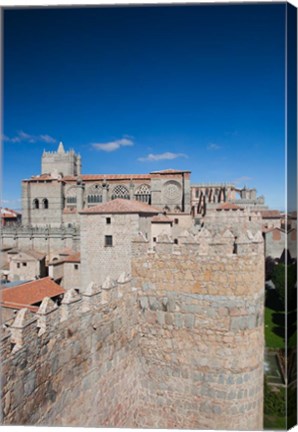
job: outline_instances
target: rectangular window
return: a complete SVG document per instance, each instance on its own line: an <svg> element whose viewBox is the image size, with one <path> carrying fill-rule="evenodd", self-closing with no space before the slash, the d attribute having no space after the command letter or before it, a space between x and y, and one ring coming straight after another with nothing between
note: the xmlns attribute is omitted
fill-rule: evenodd
<svg viewBox="0 0 298 432"><path fill-rule="evenodd" d="M178 224L179 223L179 219L177 218L175 218L174 221L175 224Z"/></svg>
<svg viewBox="0 0 298 432"><path fill-rule="evenodd" d="M174 240L174 244L178 245L176 244L178 244L178 239L176 237Z"/></svg>
<svg viewBox="0 0 298 432"><path fill-rule="evenodd" d="M157 238L156 240L156 237L153 237L153 242L156 242Z"/></svg>
<svg viewBox="0 0 298 432"><path fill-rule="evenodd" d="M22 263L23 266L27 266L27 263L25 262Z"/></svg>
<svg viewBox="0 0 298 432"><path fill-rule="evenodd" d="M112 218L108 217L106 219L106 224L111 224L111 219Z"/></svg>
<svg viewBox="0 0 298 432"><path fill-rule="evenodd" d="M20 268L20 263L17 263L17 268Z"/></svg>
<svg viewBox="0 0 298 432"><path fill-rule="evenodd" d="M74 269L77 270L79 269L79 265L78 264L74 264Z"/></svg>
<svg viewBox="0 0 298 432"><path fill-rule="evenodd" d="M113 246L113 240L111 235L106 235L105 238L105 245L106 247L110 247Z"/></svg>

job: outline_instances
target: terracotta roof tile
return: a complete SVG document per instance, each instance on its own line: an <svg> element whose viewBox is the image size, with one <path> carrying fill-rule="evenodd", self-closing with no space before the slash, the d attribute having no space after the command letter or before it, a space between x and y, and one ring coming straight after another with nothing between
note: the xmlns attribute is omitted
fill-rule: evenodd
<svg viewBox="0 0 298 432"><path fill-rule="evenodd" d="M73 255L68 255L70 256L65 257L64 262L69 262L80 263L80 252L76 252L78 253L74 253Z"/></svg>
<svg viewBox="0 0 298 432"><path fill-rule="evenodd" d="M151 171L150 174L174 174L185 173L189 173L192 172L188 170L184 170L168 169L164 169L166 170L155 171Z"/></svg>
<svg viewBox="0 0 298 432"><path fill-rule="evenodd" d="M36 250L30 249L21 249L17 251L17 255L22 254L22 253L30 256L38 260L40 260L44 258L46 254L42 252ZM12 252L13 251L9 252L12 253ZM15 259L15 257L12 258Z"/></svg>
<svg viewBox="0 0 298 432"><path fill-rule="evenodd" d="M83 181L106 180L128 180L132 179L132 180L136 179L149 180L151 178L149 174L88 174L79 176ZM66 176L61 179L64 181L76 181L78 178L78 176Z"/></svg>
<svg viewBox="0 0 298 432"><path fill-rule="evenodd" d="M164 215L155 215L157 216L153 216L151 222L158 223L172 223L173 221L173 220Z"/></svg>
<svg viewBox="0 0 298 432"><path fill-rule="evenodd" d="M260 212L262 216L262 218L280 218L281 216L281 214L279 210L261 210Z"/></svg>
<svg viewBox="0 0 298 432"><path fill-rule="evenodd" d="M216 209L219 210L239 210L237 209L241 210L241 207L240 207L233 203L226 202L224 203L219 205Z"/></svg>
<svg viewBox="0 0 298 432"><path fill-rule="evenodd" d="M49 276L45 278L29 282L13 287L5 288L0 291L0 301L2 306L7 307L20 309L26 307L31 306L42 301L44 297L54 297L65 293L64 289L53 281Z"/></svg>
<svg viewBox="0 0 298 432"><path fill-rule="evenodd" d="M105 203L99 204L95 206L85 209L80 212L82 214L101 214L124 213L147 213L156 214L160 213L160 209L158 209L152 206L142 202L134 200L127 200L119 198Z"/></svg>
<svg viewBox="0 0 298 432"><path fill-rule="evenodd" d="M20 213L8 208L0 208L0 214L1 218L16 218L22 215Z"/></svg>

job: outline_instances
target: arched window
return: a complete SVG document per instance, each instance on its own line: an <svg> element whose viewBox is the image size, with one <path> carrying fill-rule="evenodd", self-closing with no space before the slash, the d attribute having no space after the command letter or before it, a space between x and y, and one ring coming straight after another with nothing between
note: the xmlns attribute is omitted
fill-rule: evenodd
<svg viewBox="0 0 298 432"><path fill-rule="evenodd" d="M48 209L49 208L49 204L48 199L44 198L46 199L43 199L42 204L43 202L43 207L44 209Z"/></svg>
<svg viewBox="0 0 298 432"><path fill-rule="evenodd" d="M39 209L39 200L38 199L34 199L33 202L33 209Z"/></svg>
<svg viewBox="0 0 298 432"><path fill-rule="evenodd" d="M76 196L68 196L66 199L67 204L76 204L77 200Z"/></svg>
<svg viewBox="0 0 298 432"><path fill-rule="evenodd" d="M130 199L130 195L128 190L125 186L121 185L117 185L113 190L112 196L112 200L117 198L128 199L128 200Z"/></svg>
<svg viewBox="0 0 298 432"><path fill-rule="evenodd" d="M89 186L87 190L87 203L90 204L97 204L102 202L102 186L99 184L93 184Z"/></svg>
<svg viewBox="0 0 298 432"><path fill-rule="evenodd" d="M136 200L144 202L148 204L151 204L151 193L150 188L147 184L143 184L136 190L135 197Z"/></svg>
<svg viewBox="0 0 298 432"><path fill-rule="evenodd" d="M87 199L88 204L101 203L102 201L102 195L89 195L88 194Z"/></svg>

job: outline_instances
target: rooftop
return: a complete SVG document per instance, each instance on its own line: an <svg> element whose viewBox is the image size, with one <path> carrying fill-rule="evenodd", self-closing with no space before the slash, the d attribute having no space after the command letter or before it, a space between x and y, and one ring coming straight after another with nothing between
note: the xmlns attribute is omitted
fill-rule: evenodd
<svg viewBox="0 0 298 432"><path fill-rule="evenodd" d="M122 180L149 180L153 177L160 175L174 174L191 173L187 170L183 170L168 169L164 170L158 171L153 171L148 174L88 174L84 174L77 176L69 176L71 175L63 176L60 180L56 177L49 174L44 174L33 176L29 179L22 180L25 182L32 181L54 180L56 181L73 182L79 179L83 181L99 181Z"/></svg>
<svg viewBox="0 0 298 432"><path fill-rule="evenodd" d="M281 214L279 210L262 210L260 211L262 218L281 218Z"/></svg>
<svg viewBox="0 0 298 432"><path fill-rule="evenodd" d="M174 221L168 217L164 215L155 215L157 216L153 216L151 221L154 223L171 223Z"/></svg>
<svg viewBox="0 0 298 432"><path fill-rule="evenodd" d="M27 255L36 259L36 260L40 260L44 258L46 254L42 252L32 249L21 249L19 250L12 250L7 253L12 254L16 254L18 259L22 257L21 256L22 254Z"/></svg>
<svg viewBox="0 0 298 432"><path fill-rule="evenodd" d="M0 291L0 306L16 309L21 309L26 307L33 311L37 310L39 306L33 306L42 301L44 297L50 297L52 298L65 293L65 290L61 286L57 284L49 277L46 277L41 279L21 284L17 286L5 288Z"/></svg>
<svg viewBox="0 0 298 432"><path fill-rule="evenodd" d="M152 206L142 202L134 200L128 200L119 198L114 200L104 203L85 209L80 212L82 214L107 214L130 213L128 214L135 213L145 213L156 214L160 213L160 209L158 209Z"/></svg>
<svg viewBox="0 0 298 432"><path fill-rule="evenodd" d="M226 202L222 204L221 204L218 206L217 206L216 210L242 210L242 208L233 203Z"/></svg>

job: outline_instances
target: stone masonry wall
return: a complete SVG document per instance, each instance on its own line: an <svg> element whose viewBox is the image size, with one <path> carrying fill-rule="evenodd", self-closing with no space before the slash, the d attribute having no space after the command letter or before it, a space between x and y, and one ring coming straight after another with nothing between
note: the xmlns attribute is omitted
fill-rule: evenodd
<svg viewBox="0 0 298 432"><path fill-rule="evenodd" d="M163 238L163 243L156 245L156 251L148 254L141 250L141 242L137 242L132 265L132 271L136 285L143 289L139 292L141 369L140 398L137 422L144 427L164 428L229 429L263 429L263 309L264 265L261 238L256 250L252 242L245 244L252 249L244 255L225 254L223 249L216 248L222 254L202 254L200 247L187 255L170 243L166 244ZM164 253L158 252L161 247ZM166 246L169 252L165 253Z"/></svg>
<svg viewBox="0 0 298 432"><path fill-rule="evenodd" d="M44 300L35 316L26 309L20 310L13 325L1 337L2 377L2 423L7 424L28 424L58 426L135 426L135 414L138 385L138 335L137 328L136 291L132 290L129 282L114 285L107 281L101 293L93 284L81 297L73 290L68 291L59 309L48 297Z"/></svg>
<svg viewBox="0 0 298 432"><path fill-rule="evenodd" d="M84 285L79 295L74 289L68 290L60 307L55 306L50 299L44 299L35 317L26 309L20 310L14 322L1 336L2 372L2 415L4 424L30 424L47 425L217 429L252 430L263 428L263 360L264 338L263 334L264 270L263 241L261 234L244 233L236 240L230 231L214 235L204 229L195 235L183 236L176 246L168 236L159 236L154 249L148 251L149 243L140 235L132 241L131 281L128 274L122 273L116 283L109 276L101 283Z"/></svg>
<svg viewBox="0 0 298 432"><path fill-rule="evenodd" d="M131 239L136 236L139 230L139 216L136 214L81 214L81 267L84 271L81 271L81 286L87 286L90 281L96 281L101 284L108 275L116 280L123 271L130 273L131 259ZM112 236L113 247L105 246L105 236ZM107 225L106 218L110 218L111 223Z"/></svg>
<svg viewBox="0 0 298 432"><path fill-rule="evenodd" d="M72 249L75 251L79 251L80 233L78 228L70 227L52 227L48 228L44 227L36 227L22 226L20 227L2 227L0 234L1 236L1 248L8 247L20 249L33 249L45 253L49 261L59 251L66 248Z"/></svg>

